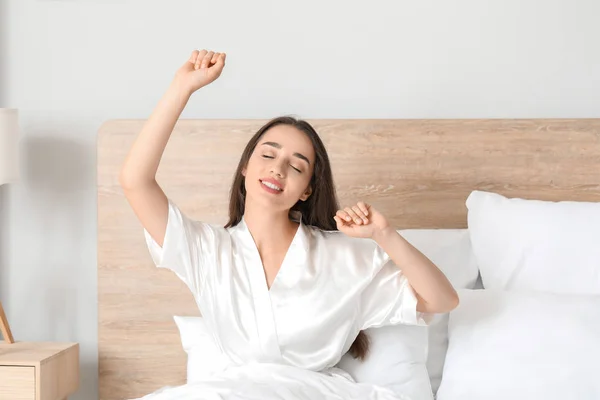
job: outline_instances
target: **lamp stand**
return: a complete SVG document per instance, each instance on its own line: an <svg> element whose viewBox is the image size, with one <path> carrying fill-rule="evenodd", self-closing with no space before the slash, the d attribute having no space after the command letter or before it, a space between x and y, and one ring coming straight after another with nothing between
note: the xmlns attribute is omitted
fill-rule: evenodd
<svg viewBox="0 0 600 400"><path fill-rule="evenodd" d="M6 343L12 344L14 341L4 310L2 306L2 303L0 301L0 330Z"/></svg>

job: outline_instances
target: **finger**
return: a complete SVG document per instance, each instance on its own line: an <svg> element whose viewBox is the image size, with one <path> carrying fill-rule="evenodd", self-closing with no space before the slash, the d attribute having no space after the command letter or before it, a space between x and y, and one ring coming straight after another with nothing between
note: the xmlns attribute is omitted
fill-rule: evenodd
<svg viewBox="0 0 600 400"><path fill-rule="evenodd" d="M216 60L215 65L216 66L218 70L222 69L225 63L226 55L225 53L219 53L219 55Z"/></svg>
<svg viewBox="0 0 600 400"><path fill-rule="evenodd" d="M368 216L369 214L369 209L371 207L367 204L363 202L358 202L357 205L362 212L363 212L365 216Z"/></svg>
<svg viewBox="0 0 600 400"><path fill-rule="evenodd" d="M334 219L336 223L338 230L343 225L343 221L336 215L335 217L334 215Z"/></svg>
<svg viewBox="0 0 600 400"><path fill-rule="evenodd" d="M191 55L188 61L192 64L195 64L195 62L198 56L199 52L198 50L194 50L191 54Z"/></svg>
<svg viewBox="0 0 600 400"><path fill-rule="evenodd" d="M211 60L214 54L214 52L210 51L206 53L201 63L201 64L200 68L203 69L204 68L208 68L210 60Z"/></svg>
<svg viewBox="0 0 600 400"><path fill-rule="evenodd" d="M337 230L343 232L347 232L352 229L351 228L350 225L338 216L334 216L334 218L336 222Z"/></svg>
<svg viewBox="0 0 600 400"><path fill-rule="evenodd" d="M351 222L352 220L352 219L346 212L342 210L338 210L336 214L340 219L344 221Z"/></svg>
<svg viewBox="0 0 600 400"><path fill-rule="evenodd" d="M214 53L211 59L210 63L211 65L216 64L217 59L218 60L220 53L216 52L218 53Z"/></svg>
<svg viewBox="0 0 600 400"><path fill-rule="evenodd" d="M367 224L368 222L368 220L363 211L356 205L357 206L353 206L352 209L356 214L359 218L361 218L363 223Z"/></svg>
<svg viewBox="0 0 600 400"><path fill-rule="evenodd" d="M195 64L195 68L196 70L200 68L201 63L204 57L207 53L207 51L203 49L204 50L199 51L194 64Z"/></svg>
<svg viewBox="0 0 600 400"><path fill-rule="evenodd" d="M350 207L346 207L344 210L349 214L353 221L357 224L362 224L362 219L358 217L358 216Z"/></svg>
<svg viewBox="0 0 600 400"><path fill-rule="evenodd" d="M194 69L198 69L200 68L200 64L203 58L207 51L203 49L197 52L195 61L194 62Z"/></svg>

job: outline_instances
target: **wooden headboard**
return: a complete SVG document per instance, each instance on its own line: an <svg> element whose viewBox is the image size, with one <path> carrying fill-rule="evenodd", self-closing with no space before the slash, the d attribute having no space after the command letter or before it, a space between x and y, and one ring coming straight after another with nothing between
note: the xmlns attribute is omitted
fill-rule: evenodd
<svg viewBox="0 0 600 400"><path fill-rule="evenodd" d="M550 200L600 201L600 119L576 119L572 120L311 120L328 148L340 200L343 206L362 199L377 206L397 228L466 228L465 199L473 189L492 191L509 196ZM132 142L144 123L140 120L107 121L98 132L98 261L99 325L99 387L101 400L139 397L166 385L176 385L185 383L185 357L173 319L173 315L198 315L192 296L175 275L166 270L154 268L144 240L142 228L128 204L118 183L118 173ZM228 193L240 155L247 141L266 120L180 120L164 155L157 178L166 193L191 217L222 225L226 220Z"/></svg>

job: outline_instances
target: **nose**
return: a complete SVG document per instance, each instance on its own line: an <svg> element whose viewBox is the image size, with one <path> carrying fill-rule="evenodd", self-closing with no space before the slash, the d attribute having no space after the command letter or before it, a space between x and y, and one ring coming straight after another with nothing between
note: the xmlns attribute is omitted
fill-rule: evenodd
<svg viewBox="0 0 600 400"><path fill-rule="evenodd" d="M284 176L284 168L282 164L282 162L273 162L271 168L271 172L281 178L285 177Z"/></svg>

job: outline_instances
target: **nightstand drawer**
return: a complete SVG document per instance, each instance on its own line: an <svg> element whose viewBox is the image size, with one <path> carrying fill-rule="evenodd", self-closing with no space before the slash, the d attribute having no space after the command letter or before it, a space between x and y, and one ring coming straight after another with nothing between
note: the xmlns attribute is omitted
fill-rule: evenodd
<svg viewBox="0 0 600 400"><path fill-rule="evenodd" d="M19 366L0 366L0 399L23 400L35 400L35 367Z"/></svg>

